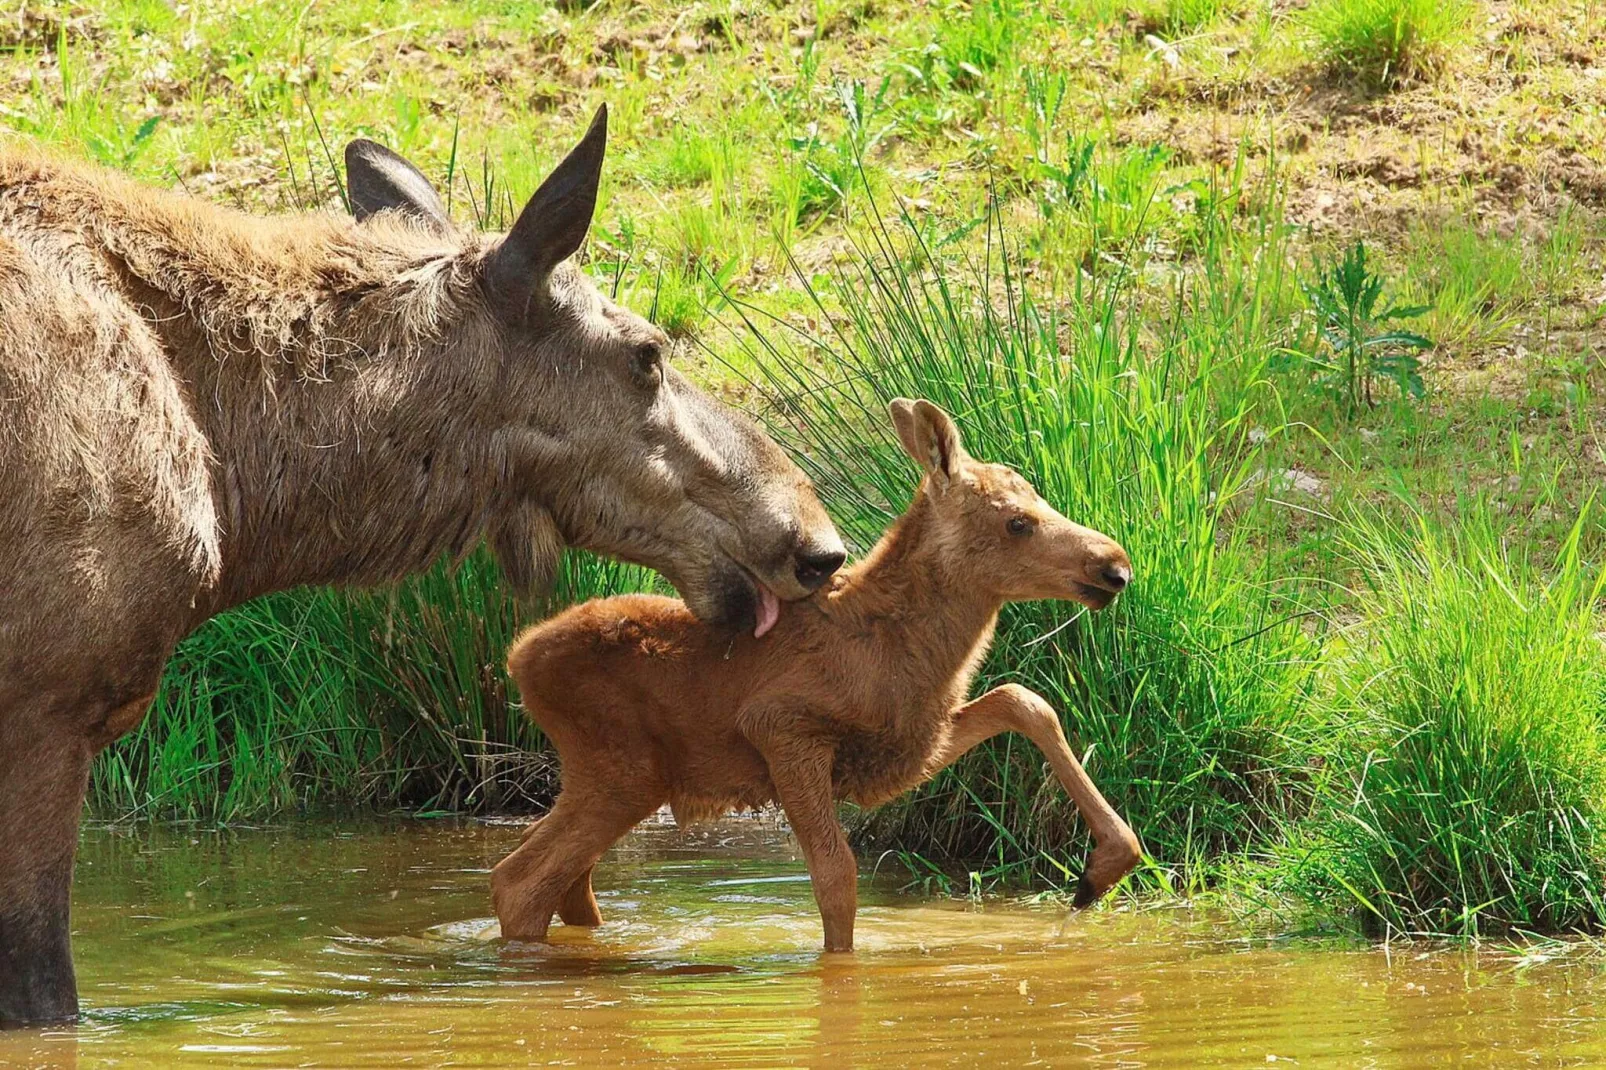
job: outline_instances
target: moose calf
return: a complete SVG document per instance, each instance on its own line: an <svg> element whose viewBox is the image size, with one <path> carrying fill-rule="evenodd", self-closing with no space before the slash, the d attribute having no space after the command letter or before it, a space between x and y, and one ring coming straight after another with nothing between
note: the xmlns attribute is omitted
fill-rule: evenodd
<svg viewBox="0 0 1606 1070"><path fill-rule="evenodd" d="M504 937L545 940L554 911L569 925L599 925L590 870L610 845L667 801L681 824L779 800L804 852L830 951L851 950L856 905L856 863L834 810L837 799L875 806L928 779L979 743L1005 731L1021 732L1044 753L1096 840L1076 894L1077 906L1091 904L1139 861L1140 841L1097 790L1071 751L1050 703L1013 683L964 702L1004 602L1068 598L1096 610L1109 604L1132 578L1128 556L1116 542L1057 514L1014 470L968 458L951 417L929 402L898 399L890 410L901 444L926 473L909 508L864 560L779 616L761 613L755 635L730 633L699 623L678 600L637 594L588 602L526 631L513 646L508 665L528 711L562 757L562 790L553 808L492 872L493 899Z"/></svg>

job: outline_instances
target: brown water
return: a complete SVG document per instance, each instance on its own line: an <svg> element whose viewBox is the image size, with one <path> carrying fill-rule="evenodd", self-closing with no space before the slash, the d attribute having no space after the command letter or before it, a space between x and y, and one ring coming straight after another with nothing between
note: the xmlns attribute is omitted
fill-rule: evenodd
<svg viewBox="0 0 1606 1070"><path fill-rule="evenodd" d="M595 932L556 929L555 947L510 947L492 939L486 871L518 840L519 826L452 822L400 822L206 833L171 829L86 832L78 874L75 923L85 1021L74 1030L0 1033L0 1066L442 1066L446 1065L953 1066L1246 1067L1282 1063L1351 1067L1606 1065L1606 974L1597 955L1559 946L1540 953L1396 945L1391 949L1246 937L1244 925L1177 910L1072 914L1022 898L974 904L898 896L895 881L864 881L856 954L821 958L819 927L802 867L774 827L744 821L686 835L664 826L640 830L599 867L596 885L607 923Z"/></svg>

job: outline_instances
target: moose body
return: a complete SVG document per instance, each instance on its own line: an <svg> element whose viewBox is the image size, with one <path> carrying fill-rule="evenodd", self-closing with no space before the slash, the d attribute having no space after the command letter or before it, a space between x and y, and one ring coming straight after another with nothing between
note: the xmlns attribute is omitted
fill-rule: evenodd
<svg viewBox="0 0 1606 1070"><path fill-rule="evenodd" d="M584 139L553 171L505 237L455 228L428 182L406 161L367 141L346 150L355 220L320 214L261 219L135 184L105 171L0 148L0 1025L61 1019L77 1012L69 943L69 889L78 822L92 756L143 718L174 644L209 616L261 594L309 583L371 584L395 579L489 539L511 580L532 589L549 577L565 544L658 567L715 626L753 628L819 586L842 559L842 546L802 473L751 423L719 405L666 365L661 332L605 298L567 259L582 243L594 206L607 133L602 110Z"/></svg>
<svg viewBox="0 0 1606 1070"><path fill-rule="evenodd" d="M779 801L806 856L830 951L852 948L856 863L834 812L837 799L875 806L924 781L987 738L1005 731L1022 732L1042 750L1097 840L1078 891L1079 905L1093 901L1138 863L1139 841L1092 784L1067 745L1058 717L1046 701L1021 686L1007 685L964 703L1006 601L1065 597L1101 609L1129 582L1131 564L1115 541L1060 517L1016 472L967 458L952 420L930 403L899 401L891 407L900 440L926 472L912 505L868 555L810 598L785 609L769 637L729 636L705 627L676 599L626 595L580 605L522 634L509 655L509 669L529 714L561 755L562 790L552 809L492 874L493 898L505 937L544 940L554 912L568 924L595 925L601 920L590 884L591 866L616 839L666 802L681 822Z"/></svg>

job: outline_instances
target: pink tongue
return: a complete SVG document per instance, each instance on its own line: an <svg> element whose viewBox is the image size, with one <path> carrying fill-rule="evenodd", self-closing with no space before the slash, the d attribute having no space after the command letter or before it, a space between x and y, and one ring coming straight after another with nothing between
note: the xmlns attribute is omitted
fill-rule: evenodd
<svg viewBox="0 0 1606 1070"><path fill-rule="evenodd" d="M761 638L774 626L778 619L779 611L778 599L769 589L762 584L758 584L759 603L756 614L757 620L754 632L755 638Z"/></svg>

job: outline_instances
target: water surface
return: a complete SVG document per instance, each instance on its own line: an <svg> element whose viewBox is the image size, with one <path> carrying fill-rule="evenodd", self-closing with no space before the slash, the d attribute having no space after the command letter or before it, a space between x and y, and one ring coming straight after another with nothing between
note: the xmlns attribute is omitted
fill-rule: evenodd
<svg viewBox="0 0 1606 1070"><path fill-rule="evenodd" d="M599 866L596 883L607 924L593 932L556 927L553 947L512 946L496 940L488 905L488 869L518 841L517 824L398 821L206 832L175 828L86 831L77 876L75 930L85 1021L74 1030L0 1032L0 1065L99 1066L901 1066L1244 1067L1283 1063L1343 1067L1606 1065L1606 978L1597 955L1561 946L1523 956L1510 951L1249 938L1243 923L1180 910L1070 912L1026 897L974 904L898 895L896 879L864 880L855 955L825 957L804 870L784 836L771 825L741 821L686 834L664 825L638 830Z"/></svg>

